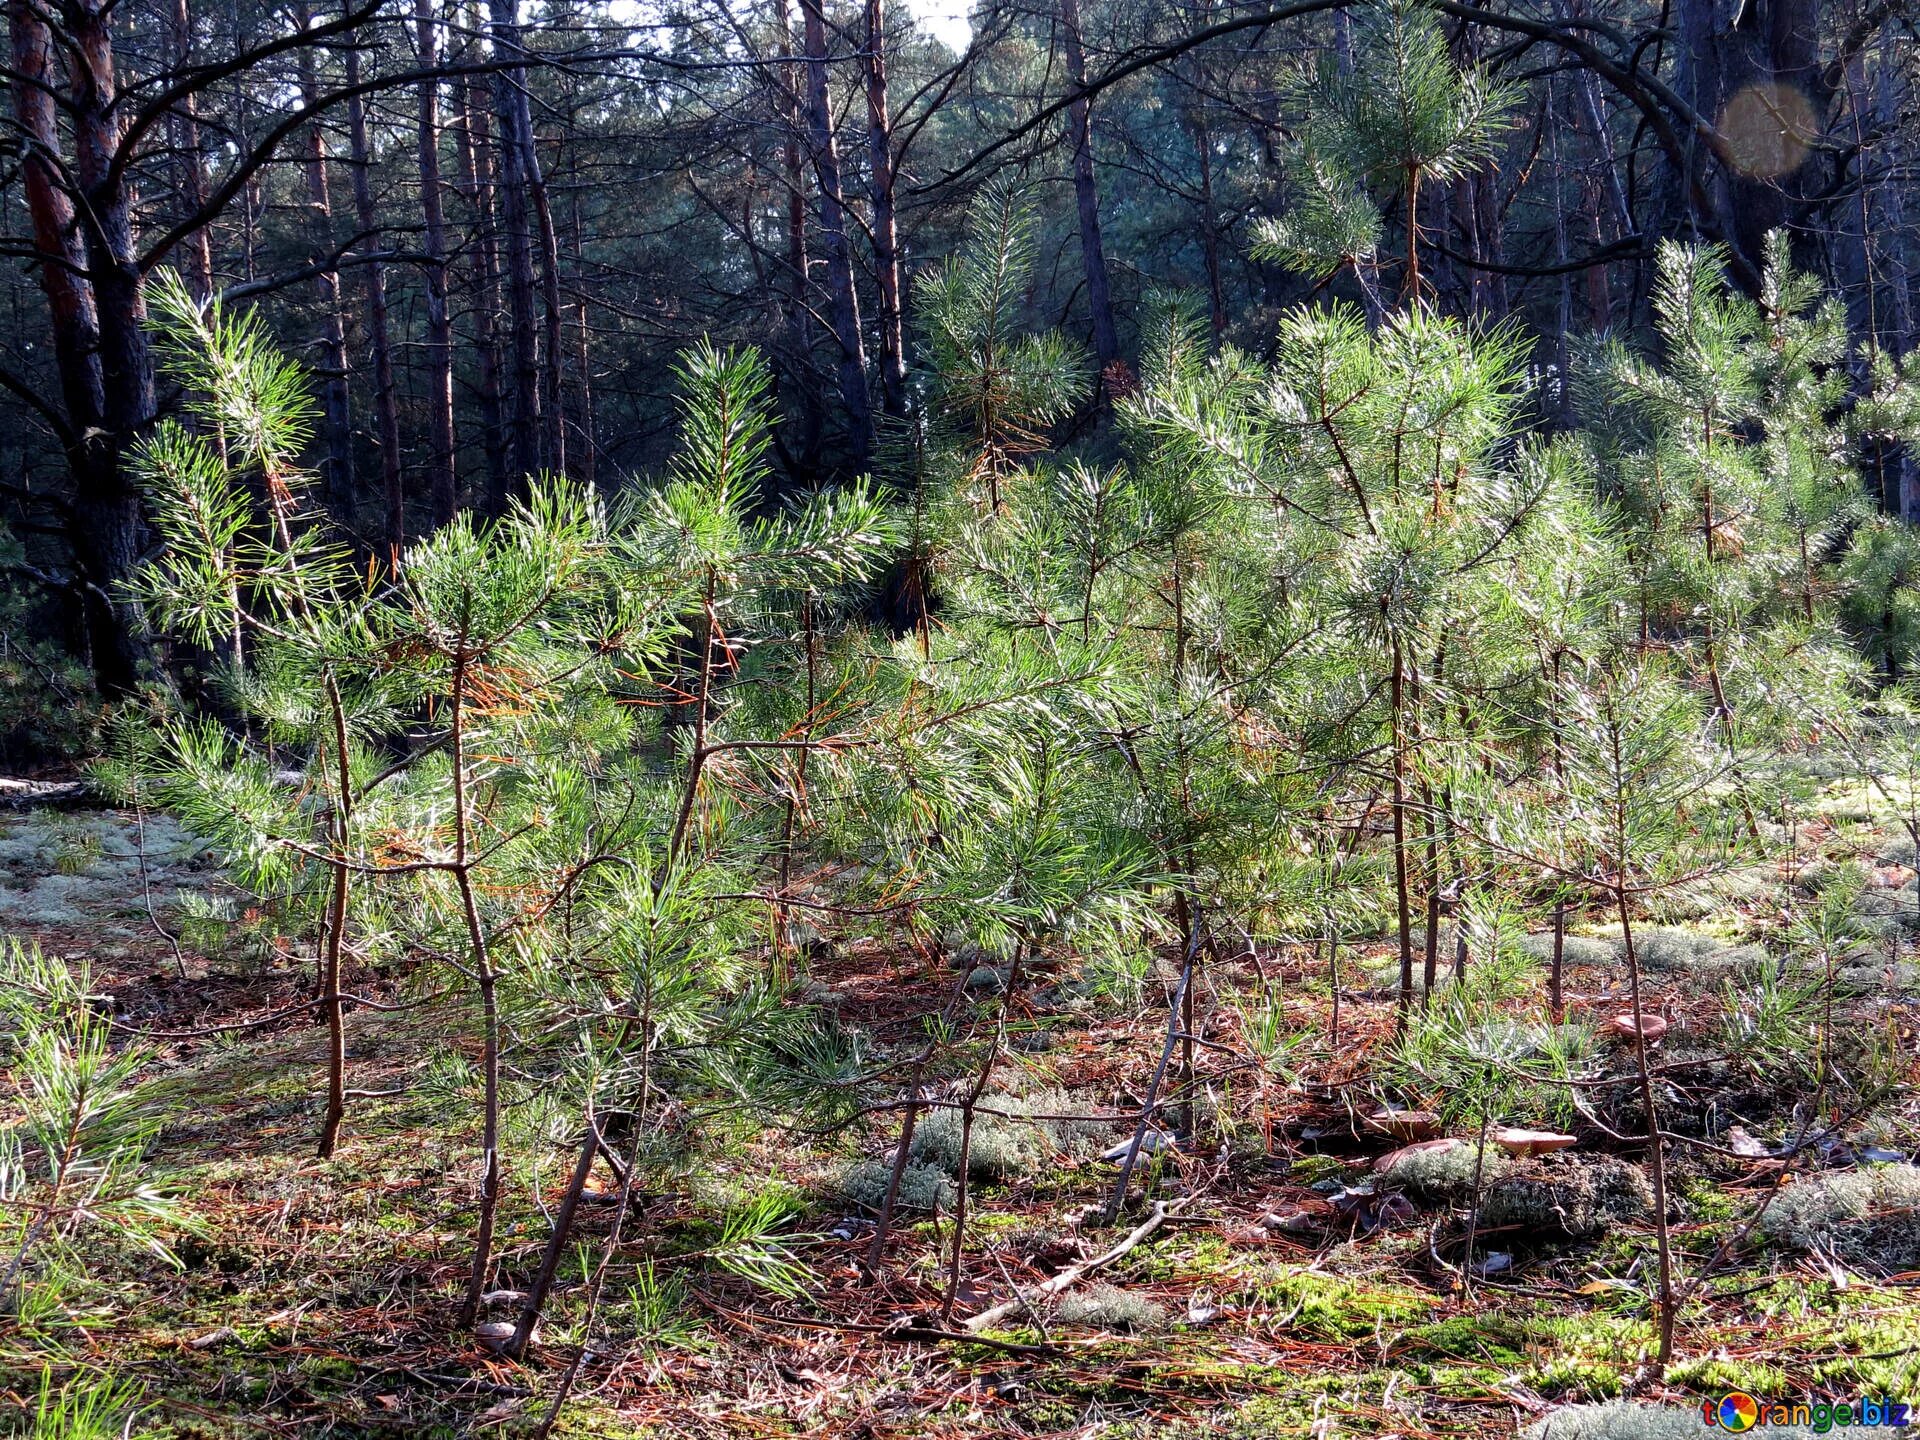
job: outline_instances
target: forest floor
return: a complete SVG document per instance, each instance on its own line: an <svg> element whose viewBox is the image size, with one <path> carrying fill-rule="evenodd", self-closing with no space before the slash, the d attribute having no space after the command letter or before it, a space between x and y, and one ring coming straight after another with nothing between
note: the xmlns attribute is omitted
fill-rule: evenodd
<svg viewBox="0 0 1920 1440"><path fill-rule="evenodd" d="M1834 782L1820 823L1780 834L1780 859L1728 877L1649 945L1650 1008L1672 1023L1659 1051L1672 1145L1673 1225L1684 1286L1674 1366L1651 1379L1653 1227L1606 1131L1633 1114L1595 1102L1568 1122L1576 1148L1511 1170L1504 1219L1482 1211L1500 1162L1395 1180L1374 1167L1399 1142L1368 1127L1395 1021L1387 941L1351 949L1336 1046L1322 953L1275 949L1209 979L1202 992L1205 1142L1149 1156L1120 1225L1097 1224L1117 1168L1098 1153L1129 1132L1122 1124L1004 1124L986 1137L953 1320L939 1322L953 1225L939 1212L906 1217L884 1270L866 1268L873 1213L846 1199L848 1166L881 1159L897 1135L890 1111L819 1136L763 1131L744 1117L677 1189L637 1194L559 1436L1492 1436L1517 1434L1560 1406L1626 1394L1682 1412L1734 1388L1771 1400L1864 1394L1920 1399L1920 1217L1862 1206L1823 1229L1776 1229L1755 1213L1874 1159L1911 1158L1920 1136L1911 1106L1849 1116L1825 1145L1799 1147L1814 1097L1791 1052L1801 1030L1747 991L1755 945L1777 941L1795 904L1839 864L1865 865L1886 945L1858 951L1837 1028L1909 1071L1914 1057L1909 916L1920 912L1910 851L1864 798ZM349 1137L333 1162L312 1158L323 1034L303 1017L267 1018L306 996L310 974L223 900L219 870L167 822L96 810L0 814L0 927L66 957L89 956L120 1020L151 1035L154 1080L169 1115L153 1161L191 1216L169 1264L98 1238L50 1312L0 1327L0 1386L29 1411L43 1378L105 1372L137 1385L153 1406L132 1433L172 1436L426 1437L531 1432L583 1338L584 1279L619 1206L596 1196L539 1343L521 1365L492 1356L454 1326L477 1176L455 1057L473 1028L451 998L351 1016ZM1112 1116L1140 1102L1166 1030L1157 984L1131 1012L1049 975L1013 1007L1005 1095ZM816 957L810 989L881 1052L914 1046L956 982L937 962L861 945ZM517 1120L500 1248L503 1284L531 1270L564 1176L563 1138L530 1110ZM772 1187L788 1211L782 1252L804 1268L801 1292L785 1298L702 1261L726 1215ZM963 1318L1115 1244L1160 1203L1166 1221L1093 1278L975 1338L956 1338ZM1572 1014L1602 1022L1622 1010L1624 980L1603 930L1577 922L1566 992ZM1601 1040L1580 1064L1596 1095L1627 1095L1632 1052ZM356 975L357 992L392 1004L434 989L431 975ZM1248 1064L1251 1027L1298 1041ZM175 946L161 926L203 939L219 918L221 944Z"/></svg>

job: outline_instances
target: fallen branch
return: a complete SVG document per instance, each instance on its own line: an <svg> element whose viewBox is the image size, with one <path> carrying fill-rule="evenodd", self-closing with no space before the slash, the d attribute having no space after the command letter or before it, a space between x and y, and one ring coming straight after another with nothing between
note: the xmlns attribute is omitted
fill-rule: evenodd
<svg viewBox="0 0 1920 1440"><path fill-rule="evenodd" d="M1017 1296L965 1320L961 1328L969 1334L975 1334L1013 1313L1029 1307L1033 1301L1048 1299L1059 1294L1129 1253L1160 1228L1182 1201L1168 1202L1156 1201L1149 1217L1111 1249L1089 1260L1061 1271L1026 1296Z"/></svg>

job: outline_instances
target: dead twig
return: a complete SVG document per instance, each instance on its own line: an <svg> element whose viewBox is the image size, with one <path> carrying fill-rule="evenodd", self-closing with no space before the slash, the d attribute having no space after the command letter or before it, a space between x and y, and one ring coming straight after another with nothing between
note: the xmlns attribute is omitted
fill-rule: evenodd
<svg viewBox="0 0 1920 1440"><path fill-rule="evenodd" d="M1052 1298L1131 1252L1159 1229L1185 1201L1156 1201L1149 1217L1111 1249L1078 1265L1068 1267L1040 1285L1028 1296L1017 1296L963 1321L961 1328L971 1335L989 1327L1010 1314L1028 1307L1034 1301Z"/></svg>

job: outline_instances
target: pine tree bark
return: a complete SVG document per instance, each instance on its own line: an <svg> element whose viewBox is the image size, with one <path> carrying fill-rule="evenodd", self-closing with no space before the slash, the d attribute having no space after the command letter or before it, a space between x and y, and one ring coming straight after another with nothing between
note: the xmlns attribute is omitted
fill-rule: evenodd
<svg viewBox="0 0 1920 1440"><path fill-rule="evenodd" d="M96 284L100 258L115 266L107 233L130 234L123 204L117 216L95 212L83 238L77 200L62 169L53 34L44 10L30 0L11 0L7 7L14 79L10 86L15 121L24 140L19 167L65 415L61 438L76 487L67 532L77 567L75 582L92 670L104 692L122 695L135 689L146 653L145 629L138 609L125 599L121 587L138 562L142 530L137 495L123 469L123 451L152 417L152 384L139 327L138 289L132 289L135 348L130 348L125 315L111 328L102 319L101 306L128 300L125 281L106 296ZM89 61L74 61L68 98L77 123L82 103L90 108L89 172L98 178L103 157L112 155L113 126L103 107L113 99L110 57L103 20L96 17ZM106 331L119 329L110 360Z"/></svg>
<svg viewBox="0 0 1920 1440"><path fill-rule="evenodd" d="M508 349L510 380L505 393L506 448L510 490L519 489L543 467L541 395L531 179L526 164L531 151L531 112L526 100L526 71L523 65L508 65L493 76L493 112L498 126L499 196L505 239L504 273L509 321ZM489 32L497 62L523 56L517 0L489 0Z"/></svg>
<svg viewBox="0 0 1920 1440"><path fill-rule="evenodd" d="M196 97L190 93L180 100L168 120L169 140L174 159L181 212L188 215L198 212L205 201L205 173ZM210 226L198 229L183 243L182 276L194 298L205 301L212 292L212 243ZM187 0L173 0L168 19L171 66L178 73L192 62L193 44L192 23Z"/></svg>
<svg viewBox="0 0 1920 1440"><path fill-rule="evenodd" d="M64 10L69 28L69 104L74 137L75 171L82 202L77 211L95 307L105 443L96 453L97 468L83 478L76 499L83 532L80 559L106 594L104 618L110 622L108 683L132 682L146 651L144 621L137 608L119 596L120 587L135 571L143 534L138 497L124 466L126 452L148 429L155 415L155 394L139 263L134 251L131 197L113 168L122 132L111 29L113 0L81 0Z"/></svg>
<svg viewBox="0 0 1920 1440"><path fill-rule="evenodd" d="M534 143L530 110L526 119L527 152L523 161L537 228L541 262L540 276L544 323L542 355L542 454L545 467L559 474L568 470L563 367L565 348L563 336L564 315L559 280L559 249L546 182ZM523 91L520 98L523 105L527 102Z"/></svg>
<svg viewBox="0 0 1920 1440"><path fill-rule="evenodd" d="M572 176L572 252L576 283L574 303L577 344L576 354L578 407L576 420L580 436L578 478L590 488L597 484L597 437L591 365L592 337L585 287L585 243L580 201L582 186L576 163Z"/></svg>
<svg viewBox="0 0 1920 1440"><path fill-rule="evenodd" d="M403 485L397 395L390 334L390 318L383 265L376 259L361 265L371 356L374 372L373 399L381 471L384 533L391 552L397 555L406 543L405 494ZM364 99L356 95L347 101L352 193L359 236L357 244L378 249L381 237L371 178L371 159ZM349 90L359 85L361 76L358 36L345 49L345 80Z"/></svg>
<svg viewBox="0 0 1920 1440"><path fill-rule="evenodd" d="M868 110L869 165L883 408L890 417L903 418L907 410L902 292L895 198L895 171L886 74L884 0L866 0L867 47L865 73Z"/></svg>
<svg viewBox="0 0 1920 1440"><path fill-rule="evenodd" d="M461 88L462 122L458 128L458 154L461 190L471 212L474 232L470 282L472 293L473 347L478 357L477 396L489 482L484 509L496 515L504 511L511 484L502 384L498 318L501 313L501 267L498 242L490 126L484 84L476 76Z"/></svg>
<svg viewBox="0 0 1920 1440"><path fill-rule="evenodd" d="M840 388L856 467L864 464L872 450L873 421L860 316L827 82L827 44L821 0L800 0L808 80L808 119L819 200L819 220L829 284L831 324L838 347Z"/></svg>
<svg viewBox="0 0 1920 1440"><path fill-rule="evenodd" d="M1109 274L1102 239L1098 191L1092 151L1089 99L1084 95L1085 65L1078 0L1060 0L1059 10L1068 85L1073 98L1068 109L1068 130L1073 159L1074 188L1094 352L1103 372L1118 361L1120 352L1112 306Z"/></svg>
<svg viewBox="0 0 1920 1440"><path fill-rule="evenodd" d="M1210 337L1216 348L1224 343L1228 322L1221 257L1221 238L1213 175L1213 138L1196 99L1187 119L1195 150L1200 191L1200 221L1203 262L1208 288Z"/></svg>
<svg viewBox="0 0 1920 1440"><path fill-rule="evenodd" d="M823 435L823 404L813 362L816 334L812 304L806 228L807 187L803 152L804 127L801 77L796 64L786 0L775 0L781 65L776 93L783 133L782 156L786 194L786 339L792 354L790 366L800 405L802 443L798 460L802 469L812 469L817 463Z"/></svg>
<svg viewBox="0 0 1920 1440"><path fill-rule="evenodd" d="M441 190L439 80L423 79L418 88L417 157L425 255L426 365L426 406L429 453L426 458L426 488L433 525L443 525L454 519L458 501L455 474L454 354L449 299L448 250ZM415 0L414 13L419 69L432 73L440 64L439 29L432 0Z"/></svg>
<svg viewBox="0 0 1920 1440"><path fill-rule="evenodd" d="M318 121L308 127L302 168L309 210L309 231L312 263L323 266L313 281L321 315L320 356L323 454L320 465L322 492L329 510L348 531L355 531L356 488L352 458L348 368L338 270L326 262L335 247L325 133ZM319 89L312 50L303 47L298 53L298 75L303 104L311 106L318 100ZM297 19L303 28L311 23L311 14L302 6Z"/></svg>

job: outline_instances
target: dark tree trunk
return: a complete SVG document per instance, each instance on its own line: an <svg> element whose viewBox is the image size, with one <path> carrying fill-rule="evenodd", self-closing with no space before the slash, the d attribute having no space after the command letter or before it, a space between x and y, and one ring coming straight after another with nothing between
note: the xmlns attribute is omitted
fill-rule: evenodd
<svg viewBox="0 0 1920 1440"><path fill-rule="evenodd" d="M52 345L65 417L64 446L75 484L75 499L68 529L91 663L101 687L117 694L132 690L137 680L143 649L138 615L116 597L116 584L131 574L139 546L140 520L136 497L120 471L120 443L107 427L108 404L96 296L88 278L88 255L77 229L76 209L56 159L61 153L54 98L53 37L39 7L28 0L11 0L8 15L15 82L11 86L14 116L22 136L31 142L20 157L20 173L35 250L40 287L47 303Z"/></svg>
<svg viewBox="0 0 1920 1440"><path fill-rule="evenodd" d="M64 11L69 25L68 101L74 136L74 174L82 203L63 205L64 216L50 216L56 233L77 222L87 279L72 282L92 295L77 313L91 317L91 333L73 333L67 344L94 350L98 371L89 364L63 391L82 394L97 434L75 424L79 465L75 468L74 549L82 579L88 589L94 669L104 688L117 693L133 687L147 654L146 630L138 608L122 597L121 587L135 572L143 536L138 496L125 470L126 452L143 436L154 418L155 399L140 270L134 253L130 196L112 167L122 133L111 31L112 6L99 0L82 0ZM37 72L47 74L51 35L22 6L14 23L38 35ZM54 263L41 265L44 276L75 254L73 240L60 238L51 247ZM57 140L50 105L35 132ZM57 302L49 289L50 306L76 318L68 296ZM16 101L33 114L31 102Z"/></svg>
<svg viewBox="0 0 1920 1440"><path fill-rule="evenodd" d="M320 465L322 492L330 511L350 531L355 529L356 496L352 456L347 361L338 270L325 263L333 252L335 243L324 130L318 122L308 127L303 172L308 203L311 262L322 267L313 281L321 314L320 359L323 456ZM320 93L311 49L299 51L298 69L303 104L312 105ZM312 20L303 9L299 21L304 27Z"/></svg>
<svg viewBox="0 0 1920 1440"><path fill-rule="evenodd" d="M572 186L572 250L576 277L575 318L577 333L576 361L578 372L577 392L578 400L577 421L581 440L578 476L589 488L597 483L597 436L591 366L591 331L586 293L585 243L580 201L582 185L576 166Z"/></svg>
<svg viewBox="0 0 1920 1440"><path fill-rule="evenodd" d="M1196 97L1189 121L1197 162L1200 202L1200 222L1202 254L1208 290L1210 335L1216 349L1224 343L1228 324L1221 259L1221 237L1213 174L1213 137Z"/></svg>
<svg viewBox="0 0 1920 1440"><path fill-rule="evenodd" d="M533 207L541 258L540 278L544 325L542 356L542 450L544 466L557 474L568 471L567 457L563 365L565 350L563 335L564 314L559 281L559 251L546 182L533 141L530 110L526 118L527 152L523 163Z"/></svg>
<svg viewBox="0 0 1920 1440"><path fill-rule="evenodd" d="M784 135L782 154L786 200L787 285L785 299L787 342L792 352L790 367L800 404L802 441L798 460L804 470L817 465L823 430L823 405L813 361L816 335L812 307L806 227L806 176L803 155L804 124L800 77L794 65L784 64L779 73L777 95ZM775 0L781 59L794 56L786 0Z"/></svg>
<svg viewBox="0 0 1920 1440"><path fill-rule="evenodd" d="M873 426L859 308L827 81L827 41L821 0L800 0L808 78L808 118L819 198L820 224L829 279L830 315L839 354L840 389L848 420L849 437L856 465L863 465L872 450Z"/></svg>
<svg viewBox="0 0 1920 1440"><path fill-rule="evenodd" d="M499 128L500 202L505 235L505 281L510 326L508 344L510 380L505 392L506 450L510 489L518 489L542 468L541 397L532 204L533 180L526 165L531 152L531 110L527 102L525 68L517 65L497 71L493 80L494 117ZM489 0L491 37L496 58L507 61L523 54L516 0Z"/></svg>
<svg viewBox="0 0 1920 1440"><path fill-rule="evenodd" d="M905 417L907 406L900 261L895 210L892 132L887 93L883 0L866 0L866 91L868 106L872 233L875 262L883 410L891 417Z"/></svg>
<svg viewBox="0 0 1920 1440"><path fill-rule="evenodd" d="M489 482L484 508L491 514L502 513L512 484L501 385L501 365L497 321L500 314L500 263L496 228L490 132L483 83L476 78L461 88L462 122L457 131L462 191L472 213L475 238L471 269L473 348L478 356L477 396Z"/></svg>
<svg viewBox="0 0 1920 1440"><path fill-rule="evenodd" d="M447 242L441 192L439 82L430 78L419 83L417 152L425 254L426 362L427 373L426 398L428 444L426 489L433 525L444 525L455 517L458 499L455 476L454 357L449 301ZM419 68L432 71L440 64L439 31L432 0L415 0L414 12Z"/></svg>
<svg viewBox="0 0 1920 1440"><path fill-rule="evenodd" d="M385 539L395 555L406 543L405 498L402 475L398 404L389 327L389 310L383 266L376 259L360 266L368 321L368 339L374 371L373 399L381 473ZM360 245L378 249L382 240L372 191L371 158L364 101L356 96L347 103L353 198ZM345 79L349 90L361 83L358 38L345 49Z"/></svg>
<svg viewBox="0 0 1920 1440"><path fill-rule="evenodd" d="M205 173L196 97L190 93L178 103L168 121L169 140L174 156L181 213L190 215L199 212L205 201ZM212 292L212 260L211 227L200 227L183 243L182 276L195 299L205 300ZM177 72L192 63L193 45L192 23L186 0L173 0L169 17L171 64Z"/></svg>
<svg viewBox="0 0 1920 1440"><path fill-rule="evenodd" d="M1069 142L1073 159L1074 187L1094 351L1103 373L1119 360L1120 351L1112 307L1109 276L1102 240L1098 192L1091 143L1090 101L1080 94L1085 84L1085 64L1077 0L1060 0L1059 12L1069 93L1074 96L1069 107Z"/></svg>

